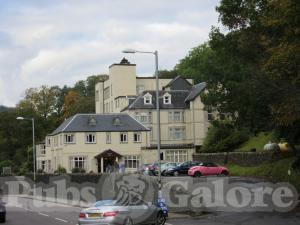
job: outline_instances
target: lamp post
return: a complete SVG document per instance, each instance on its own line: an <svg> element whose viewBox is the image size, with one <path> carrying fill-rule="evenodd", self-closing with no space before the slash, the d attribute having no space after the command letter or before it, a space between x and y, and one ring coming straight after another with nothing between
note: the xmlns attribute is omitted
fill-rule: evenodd
<svg viewBox="0 0 300 225"><path fill-rule="evenodd" d="M155 68L156 86L156 102L157 120L157 151L158 163L158 167L159 173L158 171L159 181L159 190L161 190L161 148L161 139L160 120L160 116L159 97L159 87L158 68L158 52L157 50L153 52L149 51L140 51L132 49L126 49L121 52L125 53L129 53L133 54L138 53L153 54L155 57Z"/></svg>
<svg viewBox="0 0 300 225"><path fill-rule="evenodd" d="M32 121L32 132L33 148L33 177L35 183L36 180L36 158L35 143L35 122L34 118L28 118L20 117L15 118L18 120L27 120Z"/></svg>

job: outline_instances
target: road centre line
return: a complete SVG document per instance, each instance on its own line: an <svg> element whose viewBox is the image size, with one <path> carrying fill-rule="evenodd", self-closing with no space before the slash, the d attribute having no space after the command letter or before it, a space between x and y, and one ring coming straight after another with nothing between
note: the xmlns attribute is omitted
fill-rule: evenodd
<svg viewBox="0 0 300 225"><path fill-rule="evenodd" d="M56 217L55 219L59 221L67 223L68 221L61 219Z"/></svg>
<svg viewBox="0 0 300 225"><path fill-rule="evenodd" d="M38 214L44 216L49 217L49 215L39 212Z"/></svg>

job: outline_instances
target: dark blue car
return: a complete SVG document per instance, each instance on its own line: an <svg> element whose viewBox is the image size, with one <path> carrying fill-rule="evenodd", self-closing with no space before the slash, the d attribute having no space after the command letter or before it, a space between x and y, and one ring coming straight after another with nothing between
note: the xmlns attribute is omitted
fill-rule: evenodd
<svg viewBox="0 0 300 225"><path fill-rule="evenodd" d="M199 165L202 162L192 161L188 161L183 163L182 163L175 167L171 168L169 168L166 172L165 170L164 175L173 176L183 175L187 175L188 173L188 171L191 167Z"/></svg>

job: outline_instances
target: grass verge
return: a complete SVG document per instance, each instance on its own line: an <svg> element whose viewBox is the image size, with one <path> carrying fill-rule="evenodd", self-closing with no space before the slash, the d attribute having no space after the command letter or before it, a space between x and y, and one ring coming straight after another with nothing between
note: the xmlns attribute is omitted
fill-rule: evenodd
<svg viewBox="0 0 300 225"><path fill-rule="evenodd" d="M297 159L294 157L290 158L284 159L271 163L267 163L252 167L247 167L235 165L226 165L229 170L231 175L234 176L252 177L257 178L262 178L275 183L280 182L288 182L294 185L296 189L300 192L300 172L292 170L291 167L292 163ZM292 175L288 176L288 172L289 168L291 170L291 174Z"/></svg>
<svg viewBox="0 0 300 225"><path fill-rule="evenodd" d="M261 132L256 136L250 137L250 139L240 146L236 151L242 152L249 151L251 150L249 149L255 148L259 153L259 151L263 151L264 145L268 143L269 141L274 140L273 134L269 132Z"/></svg>

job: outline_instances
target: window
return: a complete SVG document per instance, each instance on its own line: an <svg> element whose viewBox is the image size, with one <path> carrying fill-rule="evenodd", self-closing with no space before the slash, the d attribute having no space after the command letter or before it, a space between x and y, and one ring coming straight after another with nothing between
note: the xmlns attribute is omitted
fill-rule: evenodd
<svg viewBox="0 0 300 225"><path fill-rule="evenodd" d="M45 155L46 153L46 146L43 144L41 144L40 147L40 153L41 155Z"/></svg>
<svg viewBox="0 0 300 225"><path fill-rule="evenodd" d="M110 87L106 87L104 90L104 100L108 99L110 96Z"/></svg>
<svg viewBox="0 0 300 225"><path fill-rule="evenodd" d="M144 96L144 104L148 105L151 104L152 104L152 95L148 93L145 95Z"/></svg>
<svg viewBox="0 0 300 225"><path fill-rule="evenodd" d="M70 170L74 169L75 168L82 168L86 170L87 168L87 162L86 157L82 156L73 156L75 157L70 157Z"/></svg>
<svg viewBox="0 0 300 225"><path fill-rule="evenodd" d="M213 121L214 120L214 116L212 112L212 107L210 106L207 107L208 117L208 121Z"/></svg>
<svg viewBox="0 0 300 225"><path fill-rule="evenodd" d="M141 112L143 113L136 112L135 115L136 120L137 120L142 123L151 123L152 121L152 112Z"/></svg>
<svg viewBox="0 0 300 225"><path fill-rule="evenodd" d="M50 147L51 145L51 138L49 137L46 138L46 143L47 147Z"/></svg>
<svg viewBox="0 0 300 225"><path fill-rule="evenodd" d="M140 161L140 157L136 155L127 155L129 156L124 156L125 166L126 168L131 169L137 169L139 167Z"/></svg>
<svg viewBox="0 0 300 225"><path fill-rule="evenodd" d="M90 133L86 134L86 143L96 143L96 137L95 133Z"/></svg>
<svg viewBox="0 0 300 225"><path fill-rule="evenodd" d="M169 123L179 123L184 122L184 112L182 111L172 111L170 112L169 113Z"/></svg>
<svg viewBox="0 0 300 225"><path fill-rule="evenodd" d="M178 162L176 163L186 162L188 159L188 154L187 150L167 150L166 153L166 161L171 162Z"/></svg>
<svg viewBox="0 0 300 225"><path fill-rule="evenodd" d="M172 127L174 128L169 128L169 139L172 140L184 140L185 138L185 128L183 127Z"/></svg>
<svg viewBox="0 0 300 225"><path fill-rule="evenodd" d="M44 172L46 168L46 161L41 161L41 165L40 170L41 168Z"/></svg>
<svg viewBox="0 0 300 225"><path fill-rule="evenodd" d="M145 86L143 85L137 85L136 87L136 91L137 95L139 95L145 90Z"/></svg>
<svg viewBox="0 0 300 225"><path fill-rule="evenodd" d="M110 132L106 132L106 144L111 144L111 133Z"/></svg>
<svg viewBox="0 0 300 225"><path fill-rule="evenodd" d="M141 141L141 133L135 133L133 134L134 138L134 142L136 143L140 143Z"/></svg>
<svg viewBox="0 0 300 225"><path fill-rule="evenodd" d="M113 125L118 126L122 125L121 124L121 121L119 117L117 117L113 119Z"/></svg>
<svg viewBox="0 0 300 225"><path fill-rule="evenodd" d="M120 142L123 143L127 143L128 142L128 138L127 133L121 133L120 136Z"/></svg>
<svg viewBox="0 0 300 225"><path fill-rule="evenodd" d="M164 104L171 104L171 95L168 93L167 93L163 96L163 100Z"/></svg>
<svg viewBox="0 0 300 225"><path fill-rule="evenodd" d="M150 130L150 140L153 141L154 139L154 134L153 127L148 127Z"/></svg>
<svg viewBox="0 0 300 225"><path fill-rule="evenodd" d="M75 141L74 134L65 134L64 137L64 143L67 144L71 143L75 143Z"/></svg>

